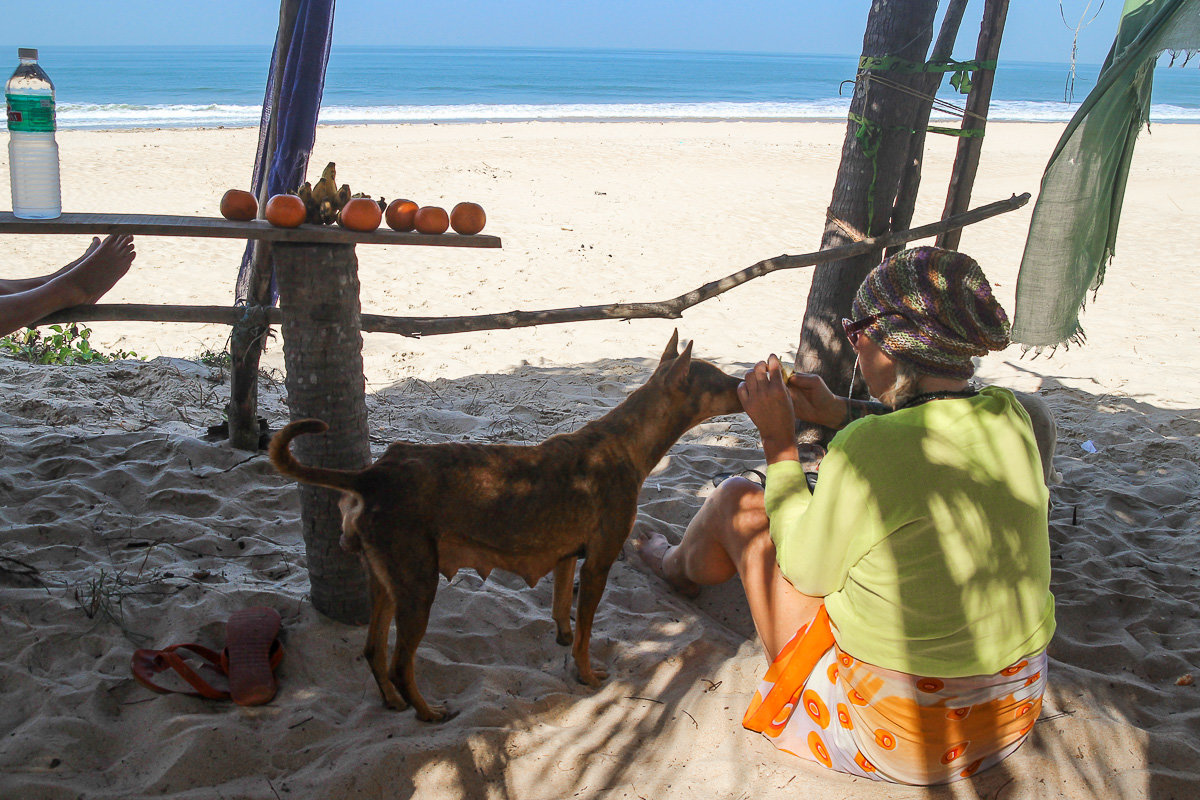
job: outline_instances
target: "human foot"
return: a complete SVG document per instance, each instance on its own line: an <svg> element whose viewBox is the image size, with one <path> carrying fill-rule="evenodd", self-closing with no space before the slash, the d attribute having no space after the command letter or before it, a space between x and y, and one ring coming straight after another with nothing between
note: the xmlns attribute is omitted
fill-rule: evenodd
<svg viewBox="0 0 1200 800"><path fill-rule="evenodd" d="M102 242L95 242L73 268L55 280L61 282L64 290L72 301L70 305L93 304L110 289L128 270L136 255L132 235L108 235Z"/></svg>
<svg viewBox="0 0 1200 800"><path fill-rule="evenodd" d="M633 541L634 550L651 571L678 592L689 598L694 598L699 595L701 587L682 575L668 574L666 562L667 554L675 548L663 535L652 531L643 531Z"/></svg>
<svg viewBox="0 0 1200 800"><path fill-rule="evenodd" d="M92 242L82 255L51 274L32 278L20 279L0 279L0 296L10 295L39 288L53 280L64 275L74 268L97 248L100 244L100 240L94 237Z"/></svg>
<svg viewBox="0 0 1200 800"><path fill-rule="evenodd" d="M97 237L93 237L91 242L83 254L47 277L48 280L56 278L69 272L90 256L94 252L101 246L101 240Z"/></svg>

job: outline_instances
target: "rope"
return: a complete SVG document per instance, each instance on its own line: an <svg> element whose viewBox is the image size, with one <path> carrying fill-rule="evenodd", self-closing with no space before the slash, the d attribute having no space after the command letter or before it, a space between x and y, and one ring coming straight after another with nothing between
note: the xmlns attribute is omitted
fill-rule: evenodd
<svg viewBox="0 0 1200 800"><path fill-rule="evenodd" d="M927 126L926 130L931 133L960 137L961 138L983 138L986 133L983 129L968 129L958 128L960 129L931 126Z"/></svg>
<svg viewBox="0 0 1200 800"><path fill-rule="evenodd" d="M834 215L831 208L827 208L826 213L826 217L827 223L831 223L841 230L845 235L855 242L863 241L868 237L850 224L839 218Z"/></svg>
<svg viewBox="0 0 1200 800"><path fill-rule="evenodd" d="M949 83L961 94L968 94L972 85L971 73L981 70L996 70L997 60L981 61L977 60L965 61L956 61L952 59L934 59L924 63L914 62L891 55L884 56L861 56L859 64L859 71L891 71L905 74L928 73L952 73Z"/></svg>
<svg viewBox="0 0 1200 800"><path fill-rule="evenodd" d="M865 83L873 82L902 93L930 102L932 106L942 113L965 119L971 117L986 122L986 117L977 113L969 111L954 104L906 85L888 79L881 76L867 74L863 77Z"/></svg>
<svg viewBox="0 0 1200 800"><path fill-rule="evenodd" d="M1079 36L1082 29L1092 24L1099 16L1106 0L1101 0L1094 14L1090 20L1084 21L1093 0L1089 0L1080 16L1079 22L1074 26L1067 22L1062 0L1059 0L1059 11L1063 22L1068 28L1073 30L1073 38L1069 70L1064 91L1064 100L1069 103L1073 97L1075 78L1078 43Z"/></svg>

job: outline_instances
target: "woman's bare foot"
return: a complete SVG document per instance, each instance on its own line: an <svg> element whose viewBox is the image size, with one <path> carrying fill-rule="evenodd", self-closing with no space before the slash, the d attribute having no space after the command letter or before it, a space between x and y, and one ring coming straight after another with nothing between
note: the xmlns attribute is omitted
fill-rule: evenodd
<svg viewBox="0 0 1200 800"><path fill-rule="evenodd" d="M92 241L82 255L65 265L54 273L44 278L47 280L55 278L65 274L77 266L86 259L101 246L101 240L97 237L93 237Z"/></svg>
<svg viewBox="0 0 1200 800"><path fill-rule="evenodd" d="M39 288L54 279L66 274L92 253L101 243L99 239L94 237L90 245L81 256L70 262L51 274L27 279L0 279L0 296L14 294Z"/></svg>
<svg viewBox="0 0 1200 800"><path fill-rule="evenodd" d="M128 270L136 255L132 236L111 234L101 242L94 241L93 245L71 269L57 278L75 301L71 305L93 304L108 291Z"/></svg>
<svg viewBox="0 0 1200 800"><path fill-rule="evenodd" d="M687 597L694 598L699 595L701 587L680 573L667 561L668 555L674 548L663 535L653 531L642 531L633 541L634 550L650 570L677 591Z"/></svg>

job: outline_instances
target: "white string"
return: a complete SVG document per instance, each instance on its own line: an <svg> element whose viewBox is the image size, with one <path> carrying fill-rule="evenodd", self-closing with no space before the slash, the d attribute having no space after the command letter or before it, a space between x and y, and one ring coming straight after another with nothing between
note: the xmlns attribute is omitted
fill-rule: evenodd
<svg viewBox="0 0 1200 800"><path fill-rule="evenodd" d="M1064 93L1064 100L1069 103L1072 99L1075 80L1077 51L1080 32L1095 21L1103 7L1105 0L1101 0L1095 14L1087 22L1083 21L1093 1L1089 0L1081 13L1079 22L1072 28L1071 24L1067 22L1063 5L1063 0L1059 0L1060 16L1067 27L1073 30L1073 38L1069 70Z"/></svg>

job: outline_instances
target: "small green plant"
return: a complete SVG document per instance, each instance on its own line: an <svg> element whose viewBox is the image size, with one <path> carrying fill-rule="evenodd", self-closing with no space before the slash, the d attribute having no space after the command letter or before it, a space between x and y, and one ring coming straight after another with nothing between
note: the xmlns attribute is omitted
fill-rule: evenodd
<svg viewBox="0 0 1200 800"><path fill-rule="evenodd" d="M101 364L127 358L139 358L135 352L119 350L109 353L104 353L93 348L90 342L91 329L86 327L81 328L75 323L68 325L49 325L49 333L44 335L38 328L27 328L22 332L0 338L0 352L37 364L71 365L76 364Z"/></svg>
<svg viewBox="0 0 1200 800"><path fill-rule="evenodd" d="M196 360L203 364L212 368L229 370L232 365L231 357L227 351L217 351L210 349L206 349L196 356Z"/></svg>

